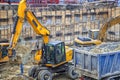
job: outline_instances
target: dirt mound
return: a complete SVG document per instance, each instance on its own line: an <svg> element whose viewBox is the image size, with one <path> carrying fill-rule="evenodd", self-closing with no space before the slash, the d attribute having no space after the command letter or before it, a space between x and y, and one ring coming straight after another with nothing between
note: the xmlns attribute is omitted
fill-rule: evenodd
<svg viewBox="0 0 120 80"><path fill-rule="evenodd" d="M18 75L20 76L15 76L10 79L12 80L34 80L34 79L25 75Z"/></svg>

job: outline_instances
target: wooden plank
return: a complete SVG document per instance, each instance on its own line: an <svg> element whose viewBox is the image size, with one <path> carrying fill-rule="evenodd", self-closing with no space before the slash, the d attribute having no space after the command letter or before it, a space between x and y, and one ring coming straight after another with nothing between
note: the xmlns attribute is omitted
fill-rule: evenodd
<svg viewBox="0 0 120 80"><path fill-rule="evenodd" d="M70 10L66 10L65 14L66 12L66 15L70 15L71 13L71 11Z"/></svg>
<svg viewBox="0 0 120 80"><path fill-rule="evenodd" d="M12 10L8 10L8 18L12 18L13 16L13 11Z"/></svg>
<svg viewBox="0 0 120 80"><path fill-rule="evenodd" d="M13 24L13 19L11 17L8 22L8 24Z"/></svg>
<svg viewBox="0 0 120 80"><path fill-rule="evenodd" d="M56 11L56 16L61 16L62 15L62 11Z"/></svg>
<svg viewBox="0 0 120 80"><path fill-rule="evenodd" d="M41 12L36 12L36 17L41 17Z"/></svg>
<svg viewBox="0 0 120 80"><path fill-rule="evenodd" d="M7 11L5 10L0 10L0 18L4 18L3 19L7 18Z"/></svg>
<svg viewBox="0 0 120 80"><path fill-rule="evenodd" d="M6 22L0 22L0 26L4 26L8 25L8 24L7 20Z"/></svg>

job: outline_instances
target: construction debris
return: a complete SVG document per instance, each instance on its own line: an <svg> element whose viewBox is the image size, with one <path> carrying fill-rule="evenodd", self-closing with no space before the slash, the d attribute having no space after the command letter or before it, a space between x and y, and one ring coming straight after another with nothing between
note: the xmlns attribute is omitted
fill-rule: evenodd
<svg viewBox="0 0 120 80"><path fill-rule="evenodd" d="M104 43L98 46L97 46L90 50L90 52L95 53L100 53L109 52L116 51L120 50L120 42L111 42L113 43L109 42L108 43Z"/></svg>

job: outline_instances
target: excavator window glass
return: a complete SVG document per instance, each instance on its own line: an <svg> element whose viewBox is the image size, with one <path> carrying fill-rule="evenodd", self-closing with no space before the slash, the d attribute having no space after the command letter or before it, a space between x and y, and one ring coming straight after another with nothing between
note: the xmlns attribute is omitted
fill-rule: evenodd
<svg viewBox="0 0 120 80"><path fill-rule="evenodd" d="M56 60L56 64L58 64L65 61L65 48L63 43L58 43L60 44L57 44L55 48L56 48L56 54L55 52Z"/></svg>
<svg viewBox="0 0 120 80"><path fill-rule="evenodd" d="M0 46L1 57L3 58L3 57L7 56L8 51L7 48L9 46Z"/></svg>
<svg viewBox="0 0 120 80"><path fill-rule="evenodd" d="M47 58L47 64L54 64L54 60L55 62L54 57L54 46L52 45L47 45L47 50L46 54Z"/></svg>

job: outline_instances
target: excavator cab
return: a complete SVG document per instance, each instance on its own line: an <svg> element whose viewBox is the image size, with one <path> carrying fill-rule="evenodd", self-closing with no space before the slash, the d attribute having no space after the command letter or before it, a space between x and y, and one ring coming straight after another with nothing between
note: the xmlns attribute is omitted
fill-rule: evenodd
<svg viewBox="0 0 120 80"><path fill-rule="evenodd" d="M59 64L65 61L66 59L65 50L65 46L64 42L59 41L55 41L53 42L49 42L45 47L45 52L46 64L52 64L49 66L53 67L51 66Z"/></svg>
<svg viewBox="0 0 120 80"><path fill-rule="evenodd" d="M61 41L52 41L48 43L43 46L42 45L42 50L36 52L38 53L34 56L37 58L34 58L38 60L36 61L41 61L41 64L36 65L31 67L28 72L28 74L29 76L37 79L38 80L53 80L53 78L52 74L56 73L60 74L58 73L62 74L60 73L65 73L65 75L69 76L67 77L73 80L77 78L78 76L78 75L75 69L73 64L70 62L68 61L71 61L73 57L73 49L69 48L70 47L65 46L65 43ZM47 74L47 78L46 76Z"/></svg>

